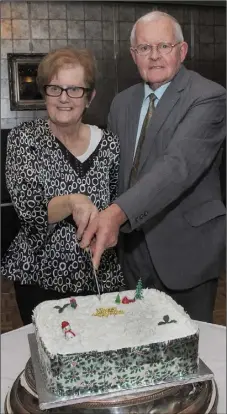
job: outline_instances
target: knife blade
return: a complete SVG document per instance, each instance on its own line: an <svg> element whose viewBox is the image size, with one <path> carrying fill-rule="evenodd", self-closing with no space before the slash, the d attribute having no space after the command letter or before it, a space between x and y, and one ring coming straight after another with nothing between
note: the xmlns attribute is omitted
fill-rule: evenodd
<svg viewBox="0 0 227 414"><path fill-rule="evenodd" d="M91 249L89 247L85 250L88 252L92 265L92 268L95 281L98 293L99 302L100 300L101 302L101 295L100 291L99 284L97 276L96 270L93 264L92 255Z"/></svg>

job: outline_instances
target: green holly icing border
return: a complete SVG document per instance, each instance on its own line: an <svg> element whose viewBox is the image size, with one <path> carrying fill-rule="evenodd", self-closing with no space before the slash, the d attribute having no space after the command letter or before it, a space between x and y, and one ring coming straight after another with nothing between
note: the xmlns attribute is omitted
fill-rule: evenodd
<svg viewBox="0 0 227 414"><path fill-rule="evenodd" d="M60 396L80 395L82 396L102 394L126 389L130 389L157 384L169 379L170 381L177 377L183 377L197 372L198 366L198 351L199 333L187 337L149 345L102 352L93 351L85 353L72 354L62 355L58 354L54 356L49 353L46 348L36 329L37 340L40 357L41 366L47 389Z"/></svg>

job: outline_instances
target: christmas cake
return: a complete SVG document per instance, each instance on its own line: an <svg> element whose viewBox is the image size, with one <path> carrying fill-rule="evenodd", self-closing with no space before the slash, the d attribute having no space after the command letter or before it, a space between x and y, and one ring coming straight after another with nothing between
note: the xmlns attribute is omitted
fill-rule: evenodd
<svg viewBox="0 0 227 414"><path fill-rule="evenodd" d="M136 291L125 291L118 294L114 293L102 294L100 302L97 296L84 296L43 302L34 309L33 317L41 367L47 389L56 394L68 396L73 394L83 396L100 394L127 389L131 389L155 384L196 373L198 366L198 346L199 334L197 326L184 311L182 307L178 305L167 295L153 289L143 289L138 285Z"/></svg>

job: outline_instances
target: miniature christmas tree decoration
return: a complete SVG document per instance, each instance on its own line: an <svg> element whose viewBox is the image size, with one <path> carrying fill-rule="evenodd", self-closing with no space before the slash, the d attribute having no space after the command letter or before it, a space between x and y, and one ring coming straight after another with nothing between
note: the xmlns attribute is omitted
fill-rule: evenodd
<svg viewBox="0 0 227 414"><path fill-rule="evenodd" d="M121 302L120 295L118 294L115 300L116 305L117 304L120 304Z"/></svg>
<svg viewBox="0 0 227 414"><path fill-rule="evenodd" d="M78 305L77 304L76 300L73 298L70 299L70 304L72 308L76 309Z"/></svg>
<svg viewBox="0 0 227 414"><path fill-rule="evenodd" d="M142 282L141 278L140 278L137 284L136 289L135 296L135 300L139 300L143 299L143 289Z"/></svg>

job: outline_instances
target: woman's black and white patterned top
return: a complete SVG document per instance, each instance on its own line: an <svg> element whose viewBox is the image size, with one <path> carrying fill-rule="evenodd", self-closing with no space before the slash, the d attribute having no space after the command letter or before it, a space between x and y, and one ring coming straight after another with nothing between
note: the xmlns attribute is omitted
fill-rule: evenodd
<svg viewBox="0 0 227 414"><path fill-rule="evenodd" d="M76 238L76 233L73 220L69 218L50 226L47 213L48 203L53 197L73 193L79 193L87 195L99 210L105 209L116 197L117 189L119 162L119 141L111 132L103 130L101 139L95 150L83 163L73 156L51 132L47 121L40 119L26 122L12 129L8 137L6 165L6 182L15 209L21 222L21 229L11 245L3 259L2 268L2 275L13 281L19 281L23 284L31 284L36 283L46 289L53 289L60 292L74 292L78 294L97 293L91 267L91 262L87 253L81 249ZM124 284L121 270L114 249L104 251L98 273L102 293L117 290Z"/></svg>

